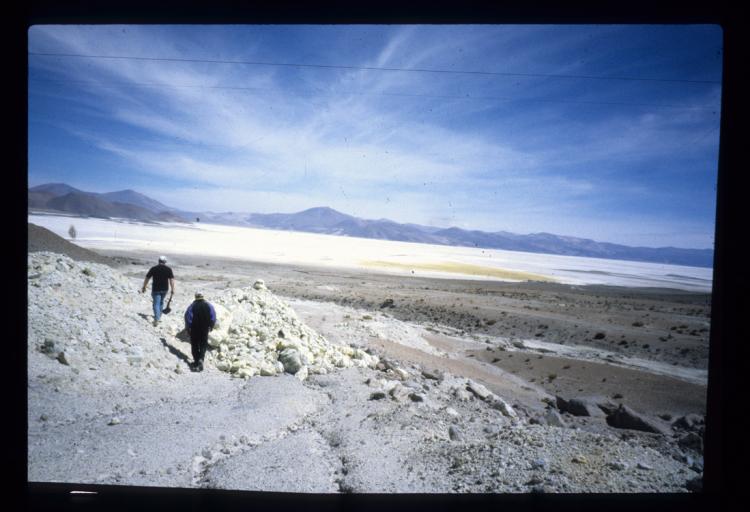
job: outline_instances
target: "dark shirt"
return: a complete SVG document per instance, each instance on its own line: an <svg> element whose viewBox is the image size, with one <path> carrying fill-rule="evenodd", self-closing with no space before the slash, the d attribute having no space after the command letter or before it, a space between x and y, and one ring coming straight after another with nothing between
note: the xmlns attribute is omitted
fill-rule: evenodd
<svg viewBox="0 0 750 512"><path fill-rule="evenodd" d="M212 305L208 302L204 300L196 300L186 309L185 318L186 327L198 331L207 330L215 325L216 319L215 311Z"/></svg>
<svg viewBox="0 0 750 512"><path fill-rule="evenodd" d="M168 281L170 278L174 278L171 268L164 264L160 264L153 267L147 272L147 277L153 277L152 288L152 292L168 291L169 287Z"/></svg>

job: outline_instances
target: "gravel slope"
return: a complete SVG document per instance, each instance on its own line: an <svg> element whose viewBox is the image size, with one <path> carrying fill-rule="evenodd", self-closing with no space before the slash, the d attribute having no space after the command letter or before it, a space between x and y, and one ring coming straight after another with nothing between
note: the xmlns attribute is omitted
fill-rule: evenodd
<svg viewBox="0 0 750 512"><path fill-rule="evenodd" d="M32 253L29 270L29 480L266 490L286 489L310 492L520 492L539 490L566 492L679 492L697 474L670 443L660 441L660 434L630 433L626 439L600 428L601 432L531 423L536 416L519 403L516 408L477 383L448 373L433 375L419 367L384 358L376 368L349 367L311 375L304 381L287 374L243 379L218 370L209 358L208 370L197 375L186 371L187 344L174 334L178 316L168 315L163 325L153 327L148 316L150 298L135 292L140 283L104 265L77 262L54 253Z"/></svg>

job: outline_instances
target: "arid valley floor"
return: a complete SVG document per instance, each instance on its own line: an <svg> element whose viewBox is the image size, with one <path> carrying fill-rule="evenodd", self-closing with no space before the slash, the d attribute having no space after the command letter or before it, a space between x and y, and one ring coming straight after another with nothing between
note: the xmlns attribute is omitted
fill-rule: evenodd
<svg viewBox="0 0 750 512"><path fill-rule="evenodd" d="M161 326L151 325L151 296L138 293L146 272L159 255L149 251L84 250L30 224L29 233L28 416L28 481L327 493L348 492L495 492L686 492L700 488L711 294L683 290L547 283L441 279L295 265L278 265L196 255L171 258L177 292ZM263 280L268 304L284 303L297 317L278 320L307 325L333 346L347 346L346 355L362 351L378 359L371 365L341 361L303 377L285 371L243 379L220 369L219 349L212 349L204 373L189 372L190 346L182 330L182 314L197 290L209 300L224 300L228 290L251 297L256 281Z"/></svg>

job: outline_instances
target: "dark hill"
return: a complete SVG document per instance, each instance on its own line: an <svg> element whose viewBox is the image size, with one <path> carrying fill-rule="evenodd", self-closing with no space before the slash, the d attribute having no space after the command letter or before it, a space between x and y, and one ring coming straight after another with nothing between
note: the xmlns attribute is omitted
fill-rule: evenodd
<svg viewBox="0 0 750 512"><path fill-rule="evenodd" d="M44 251L53 252L66 255L75 260L80 261L89 261L108 265L114 267L131 262L131 260L122 258L113 258L101 255L93 251L83 248L72 243L57 235L51 231L43 227L28 222L28 252L39 252Z"/></svg>
<svg viewBox="0 0 750 512"><path fill-rule="evenodd" d="M120 191L105 193L99 195L106 200L113 203L123 203L138 206L146 209L156 214L173 210L173 209L161 203L135 191L129 189Z"/></svg>
<svg viewBox="0 0 750 512"><path fill-rule="evenodd" d="M163 212L155 213L144 207L132 204L117 202L111 202L105 199L101 195L83 192L71 192L64 195L51 198L42 205L37 206L48 209L99 218L109 218L113 217L133 219L143 221L168 221L185 222L182 218L170 212ZM30 207L31 205L31 192L30 194Z"/></svg>

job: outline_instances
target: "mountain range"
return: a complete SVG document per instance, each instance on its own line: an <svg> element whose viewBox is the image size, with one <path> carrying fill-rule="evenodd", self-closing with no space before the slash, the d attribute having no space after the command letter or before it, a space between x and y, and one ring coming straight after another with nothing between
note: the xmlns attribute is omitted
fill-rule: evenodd
<svg viewBox="0 0 750 512"><path fill-rule="evenodd" d="M508 250L550 254L591 257L705 267L713 267L713 250L699 249L634 247L548 233L538 233L523 235L503 231L489 232L398 223L387 219L363 219L342 213L327 207L317 207L291 214L277 213L270 214L231 212L190 212L169 207L133 190L104 193L85 192L63 184L46 184L30 188L28 194L28 209L67 213L104 218L117 217L149 222L191 222L196 221L221 224L399 241Z"/></svg>
<svg viewBox="0 0 750 512"><path fill-rule="evenodd" d="M185 222L186 218L178 213L176 209L168 207L146 196L132 190L128 190L106 193L85 192L65 184L53 183L30 188L28 192L28 209L55 211L100 218L125 218L149 222Z"/></svg>

